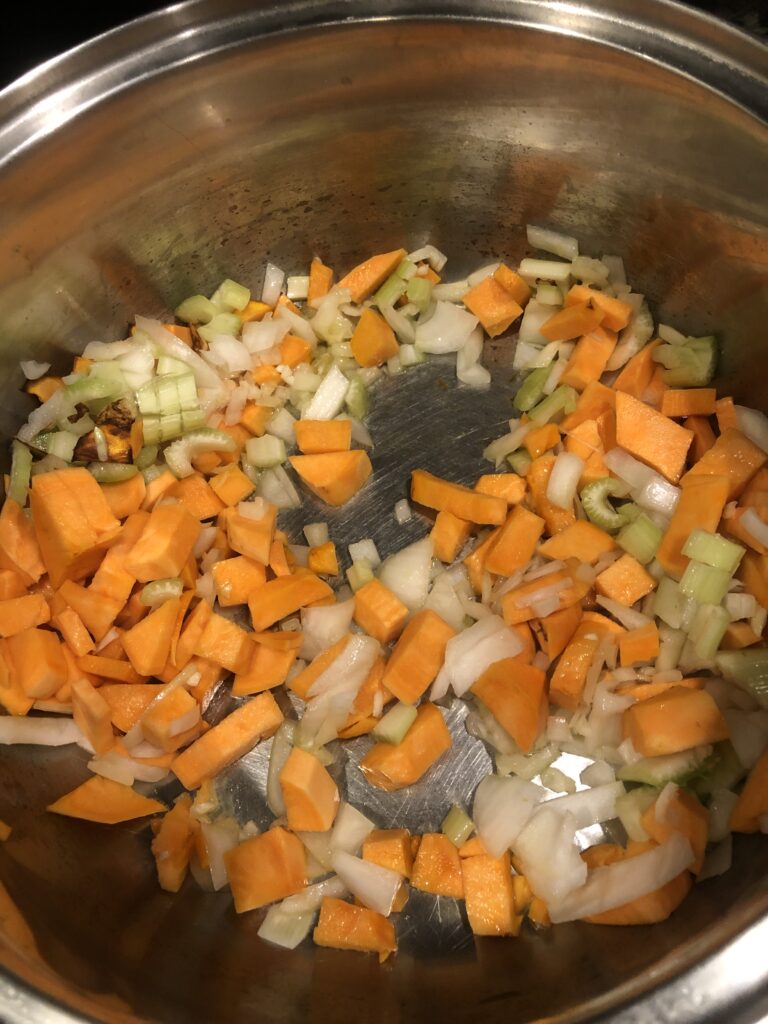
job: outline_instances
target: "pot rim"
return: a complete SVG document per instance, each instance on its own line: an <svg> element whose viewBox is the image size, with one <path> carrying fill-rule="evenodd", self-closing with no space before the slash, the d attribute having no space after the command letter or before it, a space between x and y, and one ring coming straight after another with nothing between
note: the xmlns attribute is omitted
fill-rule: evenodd
<svg viewBox="0 0 768 1024"><path fill-rule="evenodd" d="M0 91L0 169L89 108L104 102L120 92L196 59L267 38L395 20L491 23L573 37L623 51L666 68L710 90L754 118L762 128L768 125L768 75L765 44L747 33L673 0L593 0L571 4L556 0L291 0L283 4L262 0L185 0L112 29L35 67ZM747 903L724 915L716 924L681 946L651 970L569 1012L548 1018L549 1024L572 1024L587 1020L635 1024L648 1020L694 1020L727 1007L731 1024L750 1019L758 994L768 989L768 965L759 954L768 941L768 886ZM0 1020L30 1024L80 1024L93 1020L0 967Z"/></svg>

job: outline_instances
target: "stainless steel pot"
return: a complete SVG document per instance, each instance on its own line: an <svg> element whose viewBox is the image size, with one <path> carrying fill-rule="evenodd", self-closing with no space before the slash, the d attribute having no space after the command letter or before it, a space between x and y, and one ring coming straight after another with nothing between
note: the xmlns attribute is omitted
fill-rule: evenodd
<svg viewBox="0 0 768 1024"><path fill-rule="evenodd" d="M665 0L569 4L529 0L301 0L274 6L237 0L198 0L143 19L43 66L0 95L0 351L2 390L0 430L8 437L28 410L19 388L18 357L60 360L94 337L119 338L135 311L160 314L192 290L211 288L226 274L257 284L266 255L285 266L302 267L316 251L340 269L373 250L432 241L449 253L457 272L487 257L522 255L526 220L563 228L583 239L585 252L622 252L636 287L648 292L661 319L701 332L717 328L723 340L722 385L750 404L765 406L768 135L765 49L732 29ZM0 878L9 895L0 899L0 1017L11 1022L337 1020L416 1019L508 1021L609 1019L622 1022L757 1021L768 1005L768 844L758 838L737 843L734 870L702 885L664 925L620 930L571 925L516 940L471 942L455 916L403 939L403 952L383 969L366 957L308 948L286 954L257 940L258 914L235 917L227 898L187 889L177 898L157 890L144 830L109 830L45 816L41 807L85 776L82 761L67 751L42 754L0 749L0 817L16 825L11 840L0 848ZM374 497L362 512L373 530L402 486L402 466L440 448L444 465L464 466L471 477L481 440L495 435L509 408L505 352L496 352L496 388L484 408L438 389L429 372L379 415L398 415ZM347 515L336 524L351 540L363 535Z"/></svg>

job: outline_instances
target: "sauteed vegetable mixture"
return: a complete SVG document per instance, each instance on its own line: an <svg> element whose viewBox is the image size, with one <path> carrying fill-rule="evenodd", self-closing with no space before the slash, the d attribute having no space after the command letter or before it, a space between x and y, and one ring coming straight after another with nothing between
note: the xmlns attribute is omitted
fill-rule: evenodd
<svg viewBox="0 0 768 1024"><path fill-rule="evenodd" d="M36 363L22 363L28 391L40 401L16 436L0 528L0 743L78 745L89 752L87 780L49 805L48 812L110 825L146 817L160 886L176 893L190 873L204 889L230 889L237 914L268 907L258 935L291 949L310 935L318 945L377 952L382 961L397 949L397 921L413 889L462 902L475 935L515 936L527 920L536 928L573 920L617 926L663 921L695 884L729 869L732 832L768 831L768 652L763 642L768 602L768 418L715 391L716 342L654 322L643 296L632 291L619 256L580 256L576 238L529 226L528 241L543 256L483 267L464 280L445 281L446 256L432 246L374 255L339 278L319 259L296 277L269 263L259 299L233 280L181 302L174 323L137 316L128 339L89 344L65 378ZM492 376L482 363L485 338L512 350L520 381L507 431L448 480L416 469L383 517L424 522L424 537L381 561L373 535L338 552L328 521L305 523L303 538L286 534L280 512L301 506L304 489L331 507L353 501L376 469L376 443L364 421L382 377L415 372L427 358L454 359L459 386L477 389L478 417ZM419 784L452 750L445 709L457 699L470 705L465 726L492 750L495 772L478 779L470 806L444 806L442 831L413 835L396 820L370 820L339 791L346 740L371 737L358 769L371 787L390 792ZM271 744L266 797L274 819L266 831L227 812L222 771L265 741ZM562 770L569 754L587 765L576 779Z"/></svg>

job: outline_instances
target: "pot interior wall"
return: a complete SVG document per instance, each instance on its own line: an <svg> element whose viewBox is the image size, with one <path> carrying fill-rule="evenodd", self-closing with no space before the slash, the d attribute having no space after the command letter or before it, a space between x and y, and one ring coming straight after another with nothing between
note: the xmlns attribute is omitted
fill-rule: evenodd
<svg viewBox="0 0 768 1024"><path fill-rule="evenodd" d="M746 404L765 406L767 248L762 219L766 176L766 130L735 106L683 77L626 53L574 38L493 24L386 21L272 37L184 64L112 97L41 140L8 166L2 179L0 274L0 432L9 438L29 409L19 392L18 358L51 359L58 370L89 340L122 338L134 313L162 314L193 290L209 292L227 275L259 288L266 257L297 272L317 253L341 271L371 252L431 241L448 253L454 274L499 257L515 262L525 253L525 222L542 223L578 235L587 254L622 253L631 283L648 295L657 318L696 334L717 330L723 342L721 381ZM764 898L768 843L737 843L735 870L696 889L681 911L663 926L618 931L573 925L504 942L449 937L456 912L445 902L433 913L446 916L444 948L411 946L383 969L366 957L305 948L289 953L265 946L256 936L260 915L234 916L228 896L201 894L191 882L177 898L156 889L146 828L105 829L43 814L45 804L85 778L84 758L66 750L45 755L7 748L0 751L0 817L14 824L13 837L0 848L0 877L56 976L48 975L32 954L4 955L20 975L107 1020L218 1021L411 1018L424 1011L451 1020L526 1020L573 1012L626 983L637 991L684 965L696 941L715 945L728 934L728 916ZM509 382L508 352L494 348L497 380ZM450 393L435 392L450 431Z"/></svg>

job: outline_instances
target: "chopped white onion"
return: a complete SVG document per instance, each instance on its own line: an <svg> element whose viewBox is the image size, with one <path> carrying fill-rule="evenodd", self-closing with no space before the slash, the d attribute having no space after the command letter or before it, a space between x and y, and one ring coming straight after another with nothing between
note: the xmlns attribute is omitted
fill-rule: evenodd
<svg viewBox="0 0 768 1024"><path fill-rule="evenodd" d="M87 740L72 719L59 717L51 718L41 717L33 718L10 716L2 716L0 720L0 744L9 745L24 744L57 747L74 743L86 747Z"/></svg>
<svg viewBox="0 0 768 1024"><path fill-rule="evenodd" d="M492 857L500 857L515 841L534 813L537 807L546 796L546 789L522 779L490 775L483 778L474 793L472 817L484 846Z"/></svg>
<svg viewBox="0 0 768 1024"><path fill-rule="evenodd" d="M323 606L306 607L301 610L301 624L303 632L303 640L300 655L306 659L311 659L338 642L351 628L355 605L354 598Z"/></svg>
<svg viewBox="0 0 768 1024"><path fill-rule="evenodd" d="M572 817L575 829L580 829L616 818L616 800L626 792L621 782L614 781L562 797L548 800L538 813L542 813L544 807L562 815L568 814Z"/></svg>
<svg viewBox="0 0 768 1024"><path fill-rule="evenodd" d="M239 845L240 839L238 823L233 818L221 818L211 823L201 820L200 825L208 857L210 874L214 890L218 891L228 884L228 879L225 861L225 854Z"/></svg>
<svg viewBox="0 0 768 1024"><path fill-rule="evenodd" d="M302 913L285 911L281 903L269 908L257 932L260 938L281 948L293 950L306 938L310 931L314 922L315 911L307 911Z"/></svg>
<svg viewBox="0 0 768 1024"><path fill-rule="evenodd" d="M549 339L540 333L540 326L552 316L554 311L552 306L532 299L526 305L522 319L519 326L519 342L543 347L549 345Z"/></svg>
<svg viewBox="0 0 768 1024"><path fill-rule="evenodd" d="M317 911L326 897L333 897L340 898L346 895L347 890L341 879L336 876L332 876L307 888L285 899L278 905L287 913L302 913Z"/></svg>
<svg viewBox="0 0 768 1024"><path fill-rule="evenodd" d="M398 525L403 525L412 519L412 512L411 507L407 499L400 499L395 503L394 510L394 517Z"/></svg>
<svg viewBox="0 0 768 1024"><path fill-rule="evenodd" d="M469 274L467 280L471 288L474 287L494 274L501 264L498 261L484 266Z"/></svg>
<svg viewBox="0 0 768 1024"><path fill-rule="evenodd" d="M302 414L302 419L319 420L331 420L340 412L351 384L338 367L334 364L313 396L311 401Z"/></svg>
<svg viewBox="0 0 768 1024"><path fill-rule="evenodd" d="M457 303L461 301L469 289L469 284L467 280L462 280L455 282L438 284L433 288L432 297L437 301L444 301Z"/></svg>
<svg viewBox="0 0 768 1024"><path fill-rule="evenodd" d="M157 346L166 354L186 364L194 375L198 387L209 388L216 394L220 395L223 390L221 380L217 372L208 365L196 352L163 326L159 321L137 315L135 321L137 328L144 331Z"/></svg>
<svg viewBox="0 0 768 1024"><path fill-rule="evenodd" d="M556 456L547 485L546 496L551 503L563 509L568 509L572 508L574 498L585 464L584 460L574 453L562 451Z"/></svg>
<svg viewBox="0 0 768 1024"><path fill-rule="evenodd" d="M423 606L427 597L433 553L433 544L430 537L425 537L390 556L382 562L379 571L379 578L412 612Z"/></svg>
<svg viewBox="0 0 768 1024"><path fill-rule="evenodd" d="M478 318L466 310L451 303L443 301L437 301L433 315L428 320L418 324L415 331L415 343L417 348L424 352L435 354L457 352L465 345L478 324Z"/></svg>
<svg viewBox="0 0 768 1024"><path fill-rule="evenodd" d="M651 477L639 488L633 491L637 504L650 511L655 512L669 519L673 514L678 504L681 492L680 488L670 483L658 474L653 473Z"/></svg>
<svg viewBox="0 0 768 1024"><path fill-rule="evenodd" d="M649 851L632 858L594 869L590 872L586 883L557 904L549 905L550 917L554 924L599 914L650 894L665 885L691 865L694 857L690 844L681 834L675 833L669 840Z"/></svg>
<svg viewBox="0 0 768 1024"><path fill-rule="evenodd" d="M652 317L645 302L641 302L639 309L633 316L626 328L620 332L618 343L607 363L606 371L614 371L621 369L633 356L639 352L652 336L654 326ZM633 296L624 296L623 301L629 301Z"/></svg>
<svg viewBox="0 0 768 1024"><path fill-rule="evenodd" d="M616 447L607 452L603 458L605 465L618 477L634 489L639 490L650 480L659 475L637 460L622 448Z"/></svg>
<svg viewBox="0 0 768 1024"><path fill-rule="evenodd" d="M348 551L352 562L361 561L367 561L374 569L381 564L381 558L374 542L370 537L348 545Z"/></svg>
<svg viewBox="0 0 768 1024"><path fill-rule="evenodd" d="M741 525L752 537L755 541L764 546L768 547L768 525L761 518L753 507L749 507L744 510L740 521Z"/></svg>
<svg viewBox="0 0 768 1024"><path fill-rule="evenodd" d="M357 854L365 839L376 827L374 823L349 803L341 802L331 833L330 841L332 851L341 850L349 854Z"/></svg>
<svg viewBox="0 0 768 1024"><path fill-rule="evenodd" d="M513 845L515 854L534 891L550 906L556 906L583 885L587 878L587 867L580 855L575 836L576 823L569 813L560 814L556 811L554 805L574 798L569 796L550 801L536 813L517 838Z"/></svg>
<svg viewBox="0 0 768 1024"><path fill-rule="evenodd" d="M36 380L43 376L51 367L51 363L43 363L32 360L20 361L20 367L26 379L31 380Z"/></svg>
<svg viewBox="0 0 768 1024"><path fill-rule="evenodd" d="M571 274L571 263L529 258L525 258L520 262L519 273L525 278L533 281L540 279L557 283L566 282Z"/></svg>
<svg viewBox="0 0 768 1024"><path fill-rule="evenodd" d="M701 882L726 873L732 867L732 837L729 833L724 839L715 846L709 848L706 854L702 868L698 875L697 881Z"/></svg>
<svg viewBox="0 0 768 1024"><path fill-rule="evenodd" d="M532 248L556 255L570 261L576 258L579 254L578 240L572 236L568 236L562 233L528 224L526 228L527 241Z"/></svg>
<svg viewBox="0 0 768 1024"><path fill-rule="evenodd" d="M515 657L524 648L519 636L498 616L489 614L447 642L445 654L445 667L456 695L460 697L470 688L490 665L502 660Z"/></svg>
<svg viewBox="0 0 768 1024"><path fill-rule="evenodd" d="M623 626L629 630L637 629L649 624L653 620L649 617L634 609L626 606L610 598L597 595L595 599L597 604L604 608Z"/></svg>
<svg viewBox="0 0 768 1024"><path fill-rule="evenodd" d="M275 313L275 320L287 322L290 329L291 333L310 343L314 349L317 343L317 336L310 323L303 317L298 315L285 305L279 305Z"/></svg>
<svg viewBox="0 0 768 1024"><path fill-rule="evenodd" d="M264 282L261 297L261 301L273 308L278 302L285 280L285 273L280 268L273 264L268 262L265 269Z"/></svg>
<svg viewBox="0 0 768 1024"><path fill-rule="evenodd" d="M390 914L396 897L403 879L397 872L354 856L340 849L333 853L332 862L333 868L342 882L356 898L367 907L385 916Z"/></svg>
<svg viewBox="0 0 768 1024"><path fill-rule="evenodd" d="M437 273L441 272L447 261L447 256L431 244L426 244L408 254L407 260L413 263L418 263L426 260Z"/></svg>

